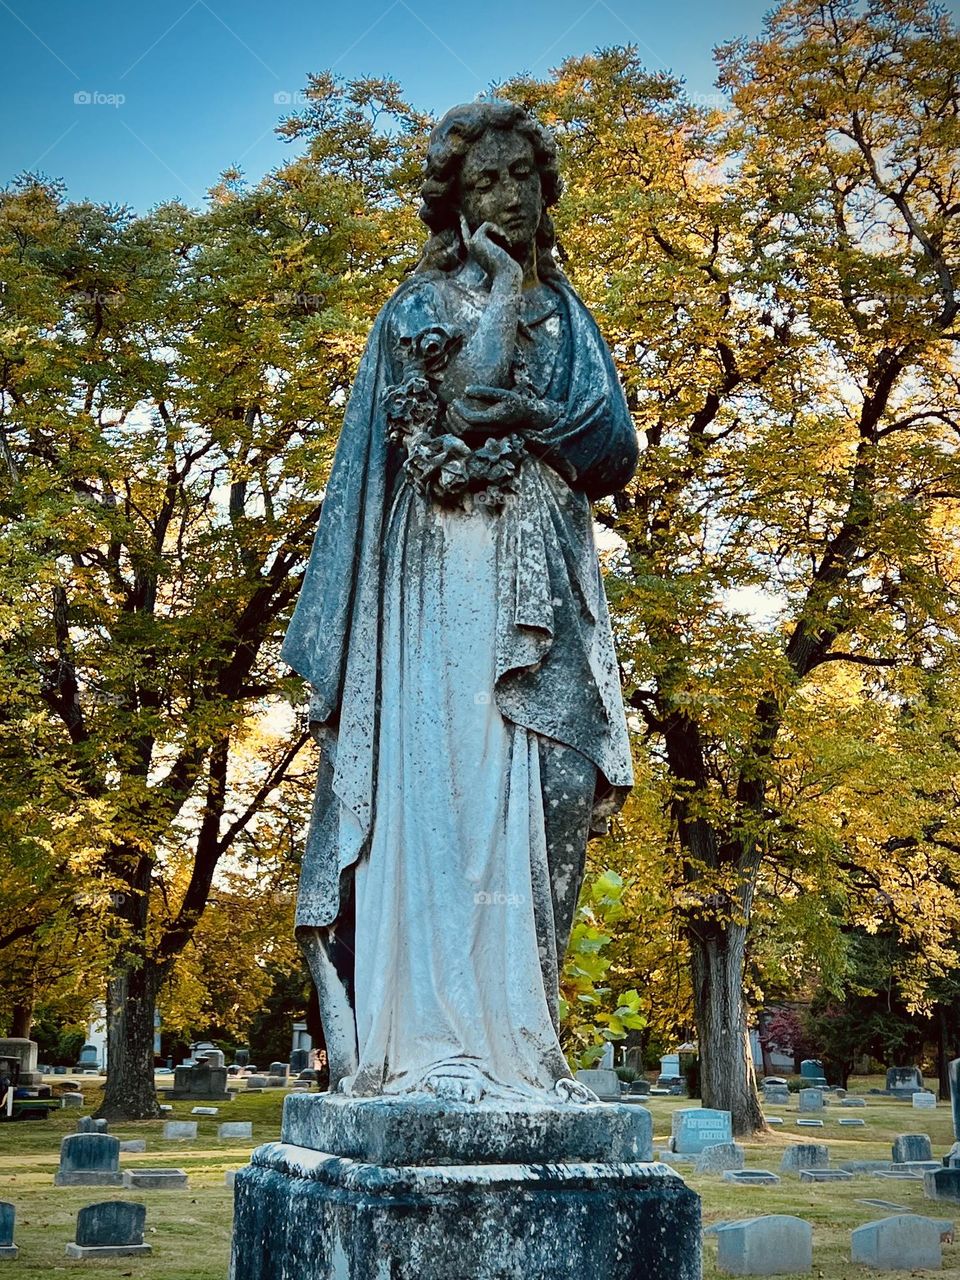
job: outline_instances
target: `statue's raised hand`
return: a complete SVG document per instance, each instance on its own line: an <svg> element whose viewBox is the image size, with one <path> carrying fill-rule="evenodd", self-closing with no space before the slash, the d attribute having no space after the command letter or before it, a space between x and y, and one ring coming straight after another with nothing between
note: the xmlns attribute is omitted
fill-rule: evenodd
<svg viewBox="0 0 960 1280"><path fill-rule="evenodd" d="M522 287L523 271L521 264L516 261L500 241L506 241L505 232L495 223L486 220L472 234L462 213L460 218L463 240L469 254L474 257L496 285L507 288L513 292L519 293Z"/></svg>
<svg viewBox="0 0 960 1280"><path fill-rule="evenodd" d="M519 431L538 432L551 426L560 418L561 410L557 403L511 389L477 385L468 385L463 395L448 407L448 419L460 435L483 433L489 435Z"/></svg>

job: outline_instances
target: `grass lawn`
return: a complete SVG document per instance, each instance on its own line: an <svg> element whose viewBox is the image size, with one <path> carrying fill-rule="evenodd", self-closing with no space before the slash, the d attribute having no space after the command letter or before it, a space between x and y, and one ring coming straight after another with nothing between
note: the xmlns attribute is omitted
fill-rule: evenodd
<svg viewBox="0 0 960 1280"><path fill-rule="evenodd" d="M180 1166L190 1173L188 1190L143 1191L103 1188L54 1188L60 1139L75 1130L77 1115L88 1114L98 1101L99 1087L90 1079L82 1085L90 1107L53 1113L49 1120L0 1124L0 1200L12 1200L17 1206L16 1241L21 1250L18 1262L0 1265L0 1273L22 1280L41 1280L82 1270L146 1280L226 1280L232 1215L232 1193L224 1185L224 1171L244 1165L253 1146L279 1137L282 1092L270 1091L221 1105L218 1117L190 1117L190 1103L175 1103L167 1118L199 1120L199 1136L195 1142L166 1142L161 1138L162 1121L112 1125L111 1132L122 1139L146 1138L147 1152L121 1155L121 1167ZM814 1229L814 1280L853 1280L877 1274L849 1262L849 1232L854 1227L894 1212L856 1203L863 1198L883 1199L936 1218L954 1219L950 1205L925 1200L922 1184L861 1175L843 1184L805 1184L785 1176L779 1186L743 1188L723 1182L720 1175L696 1175L683 1165L680 1172L702 1197L704 1225L766 1213L796 1214L811 1222ZM935 1112L914 1111L910 1105L868 1095L866 1108L854 1110L832 1105L823 1112L824 1129L799 1129L796 1108L768 1108L768 1115L783 1115L785 1123L747 1147L747 1167L778 1171L783 1147L796 1140L826 1142L834 1165L846 1159L889 1159L892 1140L901 1132L928 1132L939 1157L954 1141L949 1107L941 1103ZM72 1239L76 1211L91 1202L118 1198L137 1200L147 1205L147 1238L155 1250L150 1258L89 1262L67 1260L63 1246ZM690 1104L681 1099L653 1098L650 1105L654 1120L655 1148L666 1145L672 1110ZM253 1121L254 1141L217 1140L216 1125L223 1121ZM960 1278L960 1244L945 1244L942 1276ZM704 1277L717 1277L715 1238L705 1237ZM840 1128L839 1117L861 1116L868 1122L864 1128ZM880 1082L852 1081L852 1092ZM885 1273L892 1280L911 1273Z"/></svg>

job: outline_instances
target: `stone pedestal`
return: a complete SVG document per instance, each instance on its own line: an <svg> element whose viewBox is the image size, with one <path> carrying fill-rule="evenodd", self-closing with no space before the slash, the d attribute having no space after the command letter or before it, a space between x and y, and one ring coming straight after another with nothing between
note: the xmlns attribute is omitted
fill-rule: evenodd
<svg viewBox="0 0 960 1280"><path fill-rule="evenodd" d="M292 1096L286 1099L282 1140L256 1149L250 1166L238 1171L231 1280L280 1280L295 1273L299 1280L579 1280L700 1280L700 1200L667 1165L650 1162L651 1130L649 1113L642 1108L611 1105L536 1107L473 1106L418 1099L348 1100L332 1096Z"/></svg>

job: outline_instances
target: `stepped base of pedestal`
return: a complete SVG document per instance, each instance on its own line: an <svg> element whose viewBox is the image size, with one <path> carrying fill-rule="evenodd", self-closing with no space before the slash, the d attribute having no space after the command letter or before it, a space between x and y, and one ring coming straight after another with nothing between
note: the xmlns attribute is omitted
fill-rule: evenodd
<svg viewBox="0 0 960 1280"><path fill-rule="evenodd" d="M286 1143L271 1143L254 1151L251 1165L237 1172L231 1280L440 1280L699 1280L701 1269L699 1197L665 1164L636 1162L507 1163L385 1166L329 1154Z"/></svg>

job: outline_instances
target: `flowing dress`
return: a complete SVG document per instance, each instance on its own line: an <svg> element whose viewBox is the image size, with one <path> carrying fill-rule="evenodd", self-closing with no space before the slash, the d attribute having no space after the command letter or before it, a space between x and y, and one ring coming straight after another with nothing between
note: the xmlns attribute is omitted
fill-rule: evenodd
<svg viewBox="0 0 960 1280"><path fill-rule="evenodd" d="M558 968L568 939L598 794L620 801L632 778L616 668L587 500L564 476L545 443L527 449L516 488L496 510L467 496L459 505L443 505L415 487L401 466L384 489L377 572L378 623L368 631L375 732L351 736L342 716L325 754L298 904L299 926L330 922L329 898L343 899L343 876L351 872L355 919L353 987L359 1069L340 1086L347 1093L365 1095L421 1090L428 1075L468 1065L480 1072L489 1095L556 1100L555 1083L571 1076L558 1040ZM403 353L417 335L476 319L486 302L481 282L467 278L454 293L425 280L392 306L382 336L386 367L377 382L380 392L403 376ZM571 312L560 292L543 286L525 297L518 345L526 374L538 395L570 391ZM348 795L361 757L367 761L370 814L365 824ZM556 682L552 662L563 662L570 688Z"/></svg>

